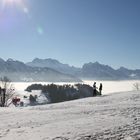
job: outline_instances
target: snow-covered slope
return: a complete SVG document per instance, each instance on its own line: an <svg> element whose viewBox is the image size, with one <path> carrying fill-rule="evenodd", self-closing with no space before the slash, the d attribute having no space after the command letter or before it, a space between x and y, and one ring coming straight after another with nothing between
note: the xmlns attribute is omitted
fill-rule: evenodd
<svg viewBox="0 0 140 140"><path fill-rule="evenodd" d="M93 97L67 102L40 106L23 108L0 108L0 121L1 119L0 128L0 139L3 140L64 140L89 140L87 139L96 140L118 140L122 139L127 140L131 140L140 138L140 92L124 92L120 93L112 94L100 97Z"/></svg>

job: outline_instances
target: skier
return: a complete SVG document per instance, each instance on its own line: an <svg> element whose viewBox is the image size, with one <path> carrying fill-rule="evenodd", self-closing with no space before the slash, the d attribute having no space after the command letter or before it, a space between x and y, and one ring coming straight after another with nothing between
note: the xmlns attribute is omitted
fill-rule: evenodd
<svg viewBox="0 0 140 140"><path fill-rule="evenodd" d="M102 93L102 86L103 88L102 83L100 83L99 90L100 96Z"/></svg>
<svg viewBox="0 0 140 140"><path fill-rule="evenodd" d="M96 92L97 87L96 86L96 82L94 82L93 87L93 96L96 96L97 93Z"/></svg>

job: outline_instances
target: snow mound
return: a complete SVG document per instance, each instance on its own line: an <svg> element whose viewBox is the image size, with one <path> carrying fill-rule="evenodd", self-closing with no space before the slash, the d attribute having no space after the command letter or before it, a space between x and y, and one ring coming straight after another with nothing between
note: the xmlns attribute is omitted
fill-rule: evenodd
<svg viewBox="0 0 140 140"><path fill-rule="evenodd" d="M120 92L122 93L117 93L103 96L99 97L92 97L66 102L54 104L50 104L39 106L30 107L22 108L0 108L0 117L1 121L0 126L0 132L1 130L0 136L1 140L45 140L97 140L136 140L140 139L140 92Z"/></svg>

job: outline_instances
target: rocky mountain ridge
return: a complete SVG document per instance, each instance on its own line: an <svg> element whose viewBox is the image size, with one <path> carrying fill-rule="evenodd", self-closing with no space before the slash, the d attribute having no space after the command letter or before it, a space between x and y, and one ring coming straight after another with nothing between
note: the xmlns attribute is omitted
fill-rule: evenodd
<svg viewBox="0 0 140 140"><path fill-rule="evenodd" d="M135 70L131 70L123 67L118 68L120 69L115 69L110 66L102 64L101 64L98 62L92 63L94 62L86 63L80 68L79 68L72 66L67 65L69 64L64 64L58 61L59 60L51 59L41 59L37 58L32 61L33 62L25 63L28 65L34 67L48 67L54 69L58 71L66 74L70 74L79 78L83 79L87 79L106 80L123 80L136 79L140 79L140 71L139 69Z"/></svg>
<svg viewBox="0 0 140 140"><path fill-rule="evenodd" d="M50 82L80 82L81 80L69 74L65 74L57 71L53 69L46 67L43 68L39 67L32 67L27 65L22 62L16 60L10 59L9 59L6 61L5 61L2 59L0 59L0 76L6 76L12 80L12 81L19 82L19 81L32 82L38 81L45 82L45 81Z"/></svg>

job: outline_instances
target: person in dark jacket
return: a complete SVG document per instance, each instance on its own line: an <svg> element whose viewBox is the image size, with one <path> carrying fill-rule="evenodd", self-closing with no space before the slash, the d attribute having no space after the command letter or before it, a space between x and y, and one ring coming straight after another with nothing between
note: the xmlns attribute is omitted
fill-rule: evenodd
<svg viewBox="0 0 140 140"><path fill-rule="evenodd" d="M94 82L93 87L93 96L96 96L97 93L96 88L97 90L96 83L96 82Z"/></svg>
<svg viewBox="0 0 140 140"><path fill-rule="evenodd" d="M99 90L100 96L102 93L102 87L103 89L102 83L100 83Z"/></svg>

